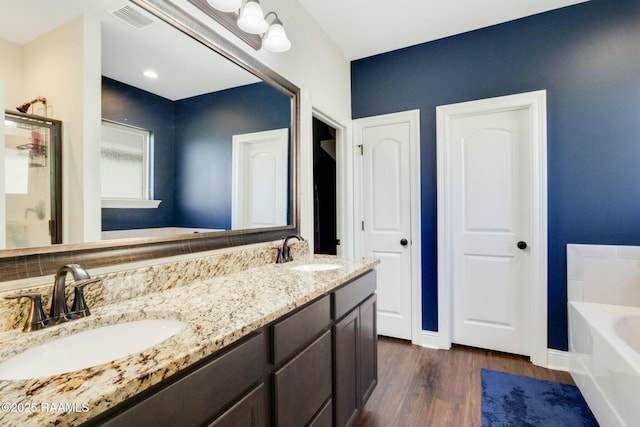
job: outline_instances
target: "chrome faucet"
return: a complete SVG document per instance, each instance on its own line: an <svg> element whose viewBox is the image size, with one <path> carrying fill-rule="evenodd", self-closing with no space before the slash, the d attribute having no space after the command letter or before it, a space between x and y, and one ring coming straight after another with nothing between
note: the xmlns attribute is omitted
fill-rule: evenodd
<svg viewBox="0 0 640 427"><path fill-rule="evenodd" d="M279 248L276 263L284 263L289 262L294 260L291 254L290 248L288 245L288 241L293 238L295 238L299 241L304 241L303 237L293 234L295 235L290 235L285 238L283 244L282 248Z"/></svg>
<svg viewBox="0 0 640 427"><path fill-rule="evenodd" d="M90 315L89 309L85 301L83 291L85 286L94 283L100 282L101 279L92 279L86 270L78 264L69 264L59 268L56 274L53 287L49 317L46 317L42 306L41 295L37 293L27 293L4 297L7 299L30 298L32 303L28 319L22 331L28 332L37 330L60 323ZM66 279L67 273L71 273L75 281L74 286L74 302L70 312L66 300Z"/></svg>
<svg viewBox="0 0 640 427"><path fill-rule="evenodd" d="M88 273L84 268L77 264L68 264L57 270L54 281L49 317L54 323L63 322L69 320L69 312L66 300L66 295L65 291L66 287L66 277L68 272L72 273L73 277L75 281L86 280L91 279Z"/></svg>

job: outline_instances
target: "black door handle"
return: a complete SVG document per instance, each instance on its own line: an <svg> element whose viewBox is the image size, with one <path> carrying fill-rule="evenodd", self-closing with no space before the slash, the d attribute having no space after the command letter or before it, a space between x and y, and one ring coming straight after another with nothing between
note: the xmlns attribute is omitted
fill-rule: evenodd
<svg viewBox="0 0 640 427"><path fill-rule="evenodd" d="M526 249L527 247L527 243L524 241L520 241L517 243L517 247L522 250Z"/></svg>
<svg viewBox="0 0 640 427"><path fill-rule="evenodd" d="M404 238L402 240L401 238L400 244L403 246L407 246L408 244L408 240Z"/></svg>

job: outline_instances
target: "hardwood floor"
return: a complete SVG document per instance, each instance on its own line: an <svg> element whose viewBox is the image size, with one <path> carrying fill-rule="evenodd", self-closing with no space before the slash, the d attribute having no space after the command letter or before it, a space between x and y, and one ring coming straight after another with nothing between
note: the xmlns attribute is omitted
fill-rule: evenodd
<svg viewBox="0 0 640 427"><path fill-rule="evenodd" d="M434 350L415 346L406 341L379 337L378 384L354 426L363 427L481 427L481 368L485 368L554 381L574 384L569 373L550 370L533 365L528 358L464 346L455 346L450 350Z"/></svg>

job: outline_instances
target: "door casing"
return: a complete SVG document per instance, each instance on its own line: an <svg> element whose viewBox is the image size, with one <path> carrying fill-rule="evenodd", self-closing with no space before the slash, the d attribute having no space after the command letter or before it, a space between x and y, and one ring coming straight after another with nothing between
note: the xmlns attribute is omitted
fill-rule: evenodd
<svg viewBox="0 0 640 427"><path fill-rule="evenodd" d="M530 298L529 306L531 323L531 362L540 366L547 366L547 188L546 90L532 92L436 107L437 139L437 201L438 299L438 348L447 349L451 347L452 324L453 234L451 219L452 206L451 165L452 158L448 142L450 134L450 123L455 118L473 114L519 109L527 109L529 115L532 146L532 180L531 229L532 235L530 245L532 264Z"/></svg>

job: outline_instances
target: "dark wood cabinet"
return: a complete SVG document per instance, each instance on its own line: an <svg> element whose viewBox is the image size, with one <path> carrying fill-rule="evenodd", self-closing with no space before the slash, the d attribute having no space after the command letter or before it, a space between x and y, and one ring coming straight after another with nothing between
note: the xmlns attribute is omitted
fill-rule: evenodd
<svg viewBox="0 0 640 427"><path fill-rule="evenodd" d="M335 324L333 331L334 339L334 367L335 371L334 384L334 398L335 426L349 426L355 419L359 411L358 383L357 379L358 375L358 346L359 312L356 308Z"/></svg>
<svg viewBox="0 0 640 427"><path fill-rule="evenodd" d="M179 375L160 384L157 390L143 396L133 398L116 408L116 414L104 420L92 420L87 424L113 427L120 426L196 426L208 423L227 406L244 394L249 389L262 381L267 360L266 334L261 331L211 360L183 375Z"/></svg>
<svg viewBox="0 0 640 427"><path fill-rule="evenodd" d="M327 331L319 338L280 369L274 373L274 389L275 425L279 427L295 427L306 426L331 398L332 389L331 372L332 374L331 355L332 349L331 332Z"/></svg>
<svg viewBox="0 0 640 427"><path fill-rule="evenodd" d="M335 307L340 309L337 313L348 312L342 318L336 321L333 328L334 346L334 423L335 427L351 426L371 394L377 383L377 341L376 318L376 295L372 293L375 289L375 272L370 272L334 293Z"/></svg>
<svg viewBox="0 0 640 427"><path fill-rule="evenodd" d="M377 296L374 294L359 306L360 329L359 346L359 372L360 376L359 385L359 399L360 409L363 408L377 384L378 378L378 370L377 347L378 343L376 322L377 316L376 312L377 304Z"/></svg>
<svg viewBox="0 0 640 427"><path fill-rule="evenodd" d="M267 427L267 419L265 411L265 406L266 398L264 386L265 385L261 384L253 390L232 407L215 420L209 427Z"/></svg>
<svg viewBox="0 0 640 427"><path fill-rule="evenodd" d="M239 342L184 370L89 421L83 426L140 426L279 427L314 427L347 426L352 424L377 383L377 356L375 271L370 271L253 333Z"/></svg>
<svg viewBox="0 0 640 427"><path fill-rule="evenodd" d="M272 358L274 365L278 365L295 353L300 351L314 339L323 331L328 329L331 324L331 317L330 300L329 296L325 296L298 311L273 325L273 356Z"/></svg>

